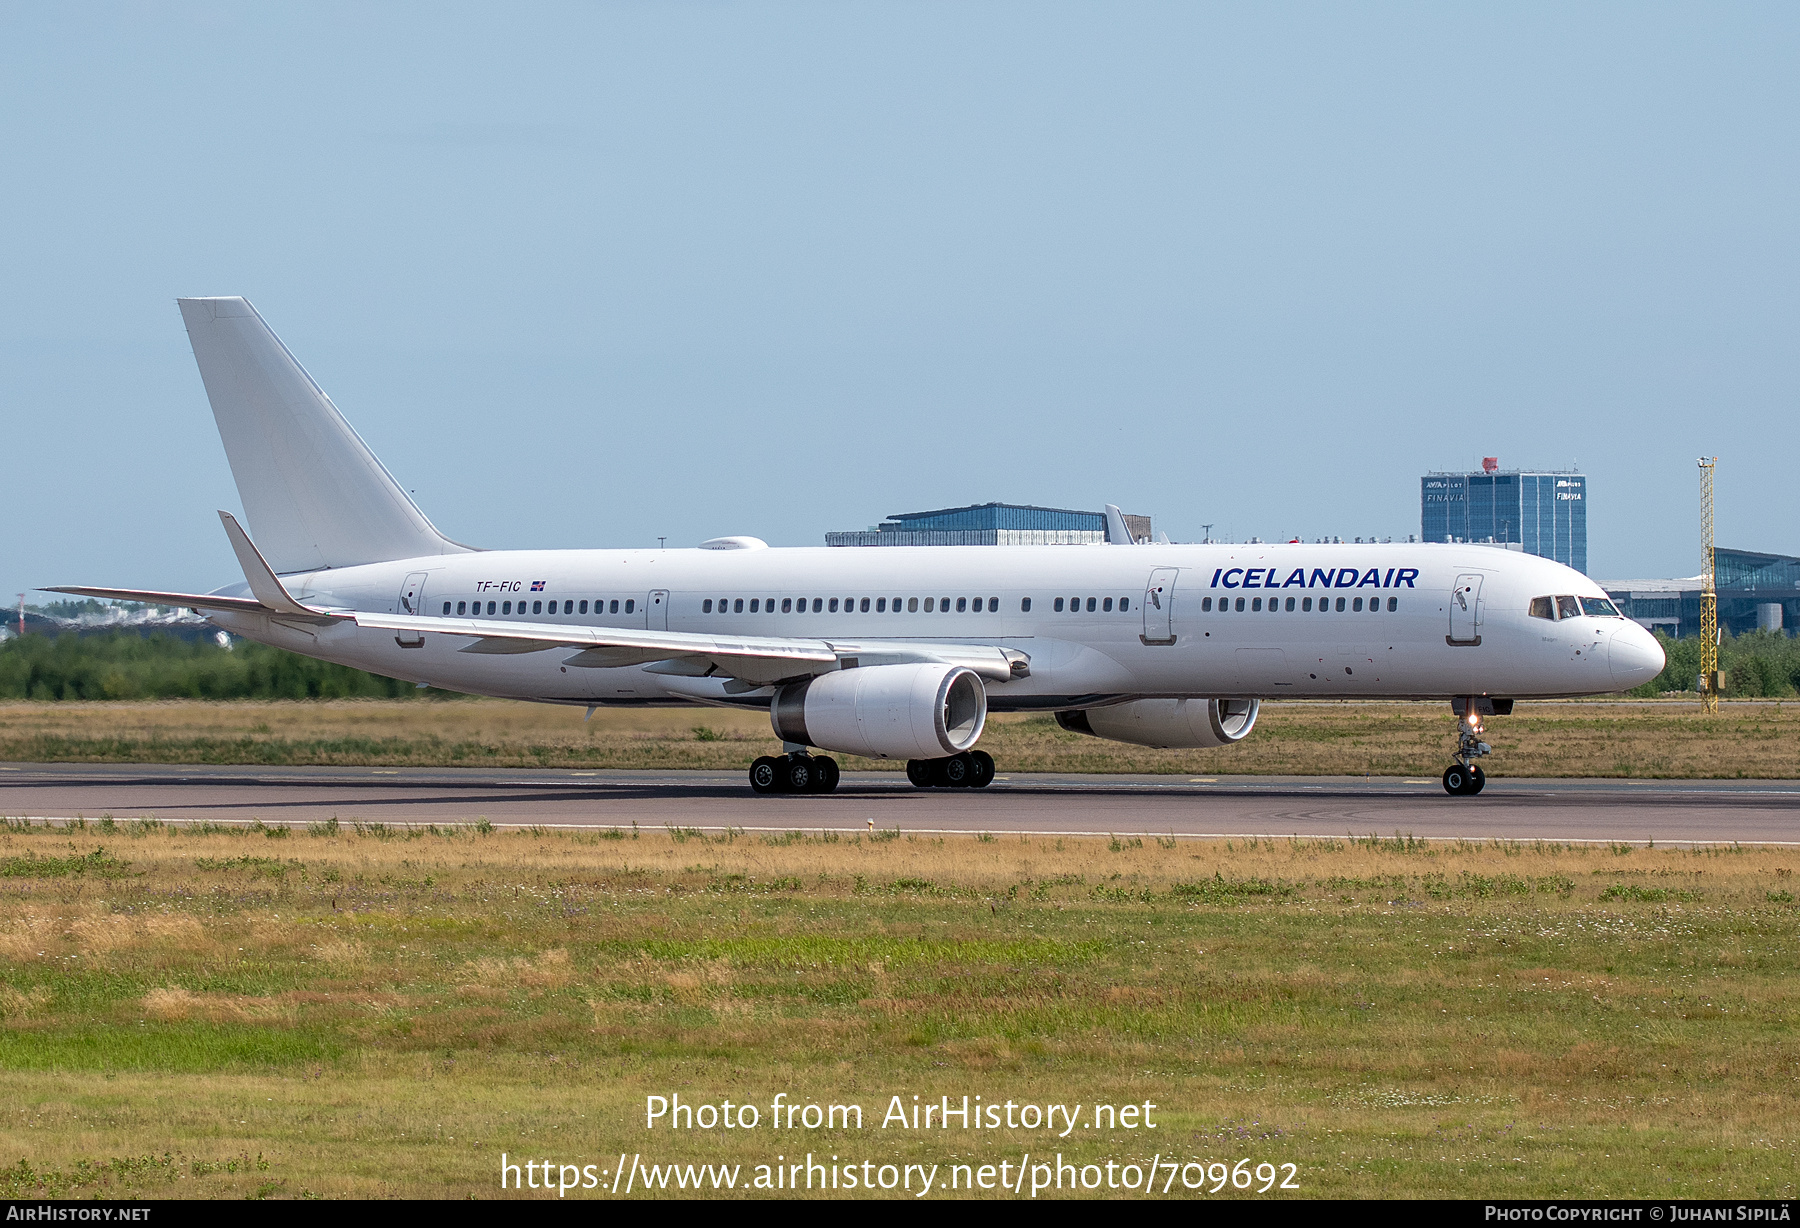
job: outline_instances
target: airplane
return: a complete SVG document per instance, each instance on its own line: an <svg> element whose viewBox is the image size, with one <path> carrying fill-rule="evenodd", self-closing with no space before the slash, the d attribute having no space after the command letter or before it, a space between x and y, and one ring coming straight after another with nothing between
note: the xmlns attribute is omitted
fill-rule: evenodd
<svg viewBox="0 0 1800 1228"><path fill-rule="evenodd" d="M306 655L454 692L582 706L705 705L766 710L784 753L757 758L748 774L755 793L830 792L841 776L832 752L903 762L915 787L986 787L995 761L977 746L989 712L1049 712L1066 731L1160 748L1227 747L1250 736L1263 701L1336 699L1449 700L1459 735L1442 787L1453 797L1480 794L1486 717L1510 714L1516 701L1627 691L1661 674L1663 649L1583 574L1544 558L1479 544L1158 544L1133 542L1115 505L1107 505L1108 542L1089 546L772 548L753 536L722 536L685 549L484 550L450 540L438 531L244 297L180 298L178 302L251 531L219 512L245 581L200 594L69 585L47 591L195 609L232 634Z"/></svg>

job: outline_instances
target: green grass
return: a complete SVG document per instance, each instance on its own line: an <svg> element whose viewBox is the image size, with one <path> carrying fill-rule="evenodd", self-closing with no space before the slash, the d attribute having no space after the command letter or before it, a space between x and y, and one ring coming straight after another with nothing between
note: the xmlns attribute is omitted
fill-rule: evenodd
<svg viewBox="0 0 1800 1228"><path fill-rule="evenodd" d="M945 1165L1060 1152L1072 1161L1292 1162L1303 1196L1794 1197L1800 1121L1790 1092L1800 1074L1800 909L1792 902L1793 850L1427 841L1401 836L1206 843L1150 840L721 835L344 826L270 845L266 833L131 826L0 831L0 858L36 866L102 855L129 873L8 877L0 918L0 1194L176 1193L182 1196L495 1196L499 1153L581 1162L765 1164L778 1153ZM1107 1125L1060 1135L1023 1126L963 1136L876 1127L892 1096L1158 1106L1156 1134ZM672 1133L645 1129L645 1097L678 1093L687 1101L860 1103L868 1128Z"/></svg>

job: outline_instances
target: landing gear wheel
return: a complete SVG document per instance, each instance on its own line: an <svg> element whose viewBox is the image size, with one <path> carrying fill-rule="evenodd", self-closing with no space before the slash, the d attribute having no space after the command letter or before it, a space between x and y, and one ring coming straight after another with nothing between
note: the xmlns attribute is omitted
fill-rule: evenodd
<svg viewBox="0 0 1800 1228"><path fill-rule="evenodd" d="M948 787L957 788L970 787L974 782L976 768L965 753L938 760L938 772L941 782Z"/></svg>
<svg viewBox="0 0 1800 1228"><path fill-rule="evenodd" d="M780 760L766 756L755 759L749 770L750 785L755 793L766 794L777 792L781 788Z"/></svg>
<svg viewBox="0 0 1800 1228"><path fill-rule="evenodd" d="M994 760L985 752L977 750L967 753L973 769L973 775L969 786L976 788L985 788L994 780L996 770Z"/></svg>
<svg viewBox="0 0 1800 1228"><path fill-rule="evenodd" d="M1481 792L1485 784L1485 775L1482 769L1477 766L1473 766L1469 769L1470 781L1465 791L1466 795L1472 796Z"/></svg>
<svg viewBox="0 0 1800 1228"><path fill-rule="evenodd" d="M828 756L816 756L812 758L813 776L812 791L820 793L831 793L838 785L841 773L838 763Z"/></svg>
<svg viewBox="0 0 1800 1228"><path fill-rule="evenodd" d="M1445 770L1442 780L1446 793L1455 796L1466 795L1471 777L1470 770L1458 764L1454 764Z"/></svg>
<svg viewBox="0 0 1800 1228"><path fill-rule="evenodd" d="M935 760L907 760L906 773L909 783L918 788L930 788L935 786L934 772Z"/></svg>
<svg viewBox="0 0 1800 1228"><path fill-rule="evenodd" d="M799 793L809 791L815 777L814 762L810 756L802 755L793 755L781 767L781 776L784 787L788 791Z"/></svg>

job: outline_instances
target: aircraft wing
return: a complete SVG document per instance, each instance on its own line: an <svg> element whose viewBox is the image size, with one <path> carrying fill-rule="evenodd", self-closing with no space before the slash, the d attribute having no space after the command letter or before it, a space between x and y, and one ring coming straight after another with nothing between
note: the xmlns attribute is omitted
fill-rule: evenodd
<svg viewBox="0 0 1800 1228"><path fill-rule="evenodd" d="M986 645L728 636L643 629L356 612L353 616L358 626L384 630L466 636L474 641L459 651L480 654L515 654L562 648L579 649L564 664L599 668L661 663L657 672L683 676L732 678L762 685L823 671L852 661L859 665L935 661L966 666L992 681L1007 681L1028 673L1028 658L1022 652Z"/></svg>

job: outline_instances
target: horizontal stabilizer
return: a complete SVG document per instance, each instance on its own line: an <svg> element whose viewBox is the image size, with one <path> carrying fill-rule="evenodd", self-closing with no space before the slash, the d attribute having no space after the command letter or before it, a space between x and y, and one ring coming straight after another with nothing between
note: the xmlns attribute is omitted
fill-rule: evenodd
<svg viewBox="0 0 1800 1228"><path fill-rule="evenodd" d="M251 613L268 613L267 608L253 598L248 598L160 591L76 586L51 586L39 591L55 592L100 599L200 610L218 610Z"/></svg>

